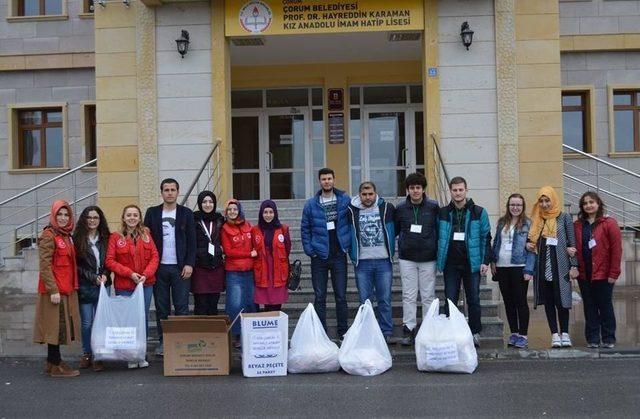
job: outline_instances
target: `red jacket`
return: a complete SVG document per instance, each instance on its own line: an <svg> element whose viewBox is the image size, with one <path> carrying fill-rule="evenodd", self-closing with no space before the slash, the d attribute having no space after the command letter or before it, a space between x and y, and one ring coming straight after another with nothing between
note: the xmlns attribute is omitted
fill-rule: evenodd
<svg viewBox="0 0 640 419"><path fill-rule="evenodd" d="M255 249L258 255L254 262L254 281L256 286L264 288L269 287L269 277L273 275L273 287L281 287L286 285L289 273L289 258L290 242L288 226L284 225L275 229L272 243L273 255L273 271L269 270L267 251L264 241L264 236L260 227L256 225L252 229L253 240ZM289 249L286 248L289 243Z"/></svg>
<svg viewBox="0 0 640 419"><path fill-rule="evenodd" d="M147 229L146 234L147 239L138 239L135 243L129 236L124 237L118 232L112 233L109 239L105 261L105 266L114 273L115 277L114 284L116 290L134 291L136 284L129 276L134 272L147 277L143 286L152 286L155 282L155 276L159 263L159 254L148 230Z"/></svg>
<svg viewBox="0 0 640 419"><path fill-rule="evenodd" d="M253 259L250 254L253 249L251 233L252 226L247 220L238 225L233 225L229 223L225 223L222 228L221 237L221 242L225 256L225 271L251 271L253 268Z"/></svg>
<svg viewBox="0 0 640 419"><path fill-rule="evenodd" d="M40 238L40 252L41 256L40 261L40 270L38 288L39 294L55 293L53 287L48 287L45 282L53 284L50 280L52 275L57 287L57 292L63 295L69 295L79 287L77 273L75 249L70 236L56 235L54 231L50 229L45 229ZM49 243L53 240L53 252L50 258L46 256L51 250ZM47 260L50 266L45 265Z"/></svg>
<svg viewBox="0 0 640 419"><path fill-rule="evenodd" d="M622 242L620 229L617 222L613 218L605 216L596 220L592 227L592 237L596 242L596 246L592 248L592 280L607 280L608 278L617 279L621 272ZM579 279L585 280L585 269L584 260L582 254L582 220L579 219L574 222L574 227L576 242L576 255L579 265Z"/></svg>

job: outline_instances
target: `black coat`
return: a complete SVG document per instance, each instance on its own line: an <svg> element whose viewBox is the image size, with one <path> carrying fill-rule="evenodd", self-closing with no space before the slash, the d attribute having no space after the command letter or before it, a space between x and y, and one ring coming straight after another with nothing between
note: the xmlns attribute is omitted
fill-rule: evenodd
<svg viewBox="0 0 640 419"><path fill-rule="evenodd" d="M201 222L201 215L199 211L195 211L194 215L196 235L196 267L212 269L223 265L223 251L220 240L220 234L225 221L224 217L220 213L216 213L214 219L214 225L211 237L211 242L215 247L215 256L211 255L208 250L208 246L210 242L206 232Z"/></svg>
<svg viewBox="0 0 640 419"><path fill-rule="evenodd" d="M195 266L196 241L195 236L195 229L193 213L189 208L181 205L177 205L175 227L175 234L176 252L178 268L182 270L185 265ZM144 220L144 225L149 228L153 239L161 259L163 250L163 234L162 217L163 205L147 208Z"/></svg>
<svg viewBox="0 0 640 419"><path fill-rule="evenodd" d="M99 295L99 286L96 281L98 275L107 275L107 280L106 287L111 285L110 273L105 266L106 248L103 242L99 241L95 244L98 249L100 257L100 269L96 270L97 265L95 256L89 245L85 254L76 253L76 257L79 287L78 294L79 304L97 303Z"/></svg>
<svg viewBox="0 0 640 419"><path fill-rule="evenodd" d="M419 212L416 221L414 213L414 206L411 202L410 197L407 197L405 202L399 204L396 209L395 214L395 229L396 233L399 237L398 242L399 258L405 260L416 262L423 262L434 261L437 259L438 237L438 217L439 207L436 201L427 199L426 195L423 195L423 200L419 207ZM415 223L422 225L421 233L414 233L410 232L411 225Z"/></svg>

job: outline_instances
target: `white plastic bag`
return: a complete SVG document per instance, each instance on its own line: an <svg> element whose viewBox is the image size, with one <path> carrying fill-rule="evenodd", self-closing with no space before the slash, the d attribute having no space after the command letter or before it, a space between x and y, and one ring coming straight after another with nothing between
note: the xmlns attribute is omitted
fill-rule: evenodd
<svg viewBox="0 0 640 419"><path fill-rule="evenodd" d="M132 362L145 360L147 343L143 284L139 283L131 296L109 296L104 285L100 285L100 294L92 328L91 345L94 359L100 361L128 361Z"/></svg>
<svg viewBox="0 0 640 419"><path fill-rule="evenodd" d="M370 376L379 375L392 367L392 358L375 316L370 300L366 300L360 307L352 325L344 336L344 340L339 350L339 358L340 366L348 373L353 375Z"/></svg>
<svg viewBox="0 0 640 419"><path fill-rule="evenodd" d="M309 303L307 307L301 314L291 338L290 347L288 354L288 373L315 373L334 372L339 370L340 366L338 358L338 346L329 339L315 310L313 304Z"/></svg>
<svg viewBox="0 0 640 419"><path fill-rule="evenodd" d="M439 314L439 299L436 298L432 303L423 321L415 340L417 367L419 371L466 373L473 373L478 364L477 353L473 341L473 337L464 315L458 309L451 301L447 300L449 311L449 317Z"/></svg>

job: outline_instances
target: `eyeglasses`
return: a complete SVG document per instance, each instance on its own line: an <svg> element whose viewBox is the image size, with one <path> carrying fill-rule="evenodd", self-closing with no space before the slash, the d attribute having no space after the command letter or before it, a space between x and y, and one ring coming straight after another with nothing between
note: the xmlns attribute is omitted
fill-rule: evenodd
<svg viewBox="0 0 640 419"><path fill-rule="evenodd" d="M89 220L100 220L100 217L98 216L87 216L86 219Z"/></svg>

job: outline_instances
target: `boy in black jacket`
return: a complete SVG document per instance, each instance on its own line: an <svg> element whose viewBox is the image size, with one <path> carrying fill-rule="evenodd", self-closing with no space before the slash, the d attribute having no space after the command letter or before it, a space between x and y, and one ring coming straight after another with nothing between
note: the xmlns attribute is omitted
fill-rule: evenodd
<svg viewBox="0 0 640 419"><path fill-rule="evenodd" d="M437 202L427 198L425 190L427 183L425 176L419 173L413 173L408 176L405 181L407 192L407 200L397 206L395 214L396 234L398 234L399 262L402 285L403 317L403 337L401 341L401 345L413 345L416 331L417 298L419 290L422 304L423 317L435 297L436 267L438 235L437 223L439 208Z"/></svg>

